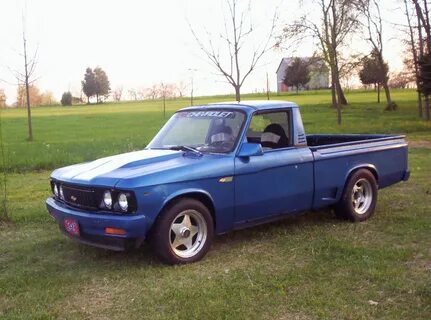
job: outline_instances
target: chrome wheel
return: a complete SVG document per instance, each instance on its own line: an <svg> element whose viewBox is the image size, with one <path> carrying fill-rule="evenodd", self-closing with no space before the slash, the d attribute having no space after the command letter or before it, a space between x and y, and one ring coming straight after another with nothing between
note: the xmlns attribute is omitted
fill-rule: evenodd
<svg viewBox="0 0 431 320"><path fill-rule="evenodd" d="M356 182L353 188L352 192L351 199L353 206L354 211L358 214L361 215L366 213L370 207L373 201L373 190L370 182L366 179L361 179Z"/></svg>
<svg viewBox="0 0 431 320"><path fill-rule="evenodd" d="M205 244L207 237L207 225L205 220L201 213L195 210L186 210L179 213L172 222L169 232L169 239L171 248L176 255L182 258L189 258L199 253Z"/></svg>

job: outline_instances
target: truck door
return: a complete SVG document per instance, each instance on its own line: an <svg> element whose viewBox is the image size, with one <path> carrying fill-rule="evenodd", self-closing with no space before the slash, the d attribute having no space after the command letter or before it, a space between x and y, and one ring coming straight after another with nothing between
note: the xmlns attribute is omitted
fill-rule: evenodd
<svg viewBox="0 0 431 320"><path fill-rule="evenodd" d="M310 209L312 205L313 191L313 155L308 147L297 148L293 146L293 134L290 110L284 111L258 113L254 115L247 133L248 142L260 143L264 151L263 155L244 158L235 157L235 222L238 224L286 213L290 213Z"/></svg>

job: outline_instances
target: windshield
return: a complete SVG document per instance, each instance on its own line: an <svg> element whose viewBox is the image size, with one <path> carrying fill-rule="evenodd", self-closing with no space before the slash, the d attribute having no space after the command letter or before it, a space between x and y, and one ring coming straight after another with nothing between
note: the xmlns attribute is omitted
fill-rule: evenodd
<svg viewBox="0 0 431 320"><path fill-rule="evenodd" d="M149 149L184 149L185 147L192 148L201 152L226 153L231 152L234 148L241 130L246 115L242 112L223 109L207 110L180 111L173 115L148 146Z"/></svg>

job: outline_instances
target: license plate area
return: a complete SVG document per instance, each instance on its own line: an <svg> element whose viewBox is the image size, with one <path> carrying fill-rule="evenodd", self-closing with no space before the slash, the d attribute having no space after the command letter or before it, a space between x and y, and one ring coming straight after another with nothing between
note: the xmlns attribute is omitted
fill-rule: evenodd
<svg viewBox="0 0 431 320"><path fill-rule="evenodd" d="M75 219L69 218L65 218L63 221L63 226L66 232L70 235L75 237L79 237L80 233L80 230L78 221Z"/></svg>

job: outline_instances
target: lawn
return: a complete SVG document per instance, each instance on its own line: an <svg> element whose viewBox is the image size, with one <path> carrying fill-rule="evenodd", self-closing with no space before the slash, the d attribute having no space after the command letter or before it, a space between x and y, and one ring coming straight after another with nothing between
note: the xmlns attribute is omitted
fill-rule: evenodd
<svg viewBox="0 0 431 320"><path fill-rule="evenodd" d="M304 122L308 133L387 133L406 133L410 144L410 166L412 173L410 181L380 191L376 215L366 223L354 224L336 220L330 210L303 213L280 222L235 232L217 237L210 252L203 261L190 265L171 267L162 265L154 259L148 247L128 253L115 253L75 244L61 235L56 225L49 217L43 203L49 195L48 177L51 170L58 166L95 159L102 156L143 148L164 122L161 100L92 106L37 108L33 109L35 142L26 142L26 114L24 110L2 110L2 129L5 142L11 223L0 225L0 319L204 319L431 319L431 124L418 120L413 91L397 91L392 94L399 105L397 112L384 112L384 104L376 105L374 93L357 91L346 94L351 104L343 110L343 125L337 127L335 112L329 107L330 97L328 91L285 95L272 98L295 101L301 105ZM167 116L189 103L186 99L167 101ZM197 103L233 99L227 96L198 98ZM245 98L262 99L266 97L251 95Z"/></svg>

